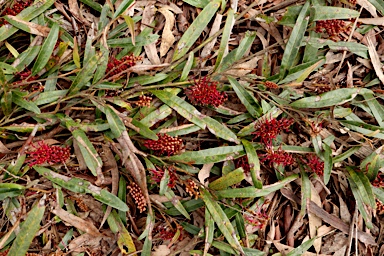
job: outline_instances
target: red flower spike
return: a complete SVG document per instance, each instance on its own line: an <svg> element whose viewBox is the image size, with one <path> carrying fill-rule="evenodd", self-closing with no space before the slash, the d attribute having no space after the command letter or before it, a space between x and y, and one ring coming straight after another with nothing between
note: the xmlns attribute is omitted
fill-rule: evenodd
<svg viewBox="0 0 384 256"><path fill-rule="evenodd" d="M204 77L194 81L194 86L187 88L185 92L188 98L191 102L193 104L205 106L211 105L212 106L217 107L222 104L227 100L227 96L225 92L218 92L217 87L218 82L212 80L208 77Z"/></svg>
<svg viewBox="0 0 384 256"><path fill-rule="evenodd" d="M348 32L352 29L342 20L338 20L335 19L331 20L321 20L316 22L316 27L315 31L318 33L321 33L325 31L325 32L331 37L329 38L335 41L339 40L338 35L343 32Z"/></svg>
<svg viewBox="0 0 384 256"><path fill-rule="evenodd" d="M264 84L265 86L272 89L276 89L279 88L277 84L273 82L269 81L266 81Z"/></svg>
<svg viewBox="0 0 384 256"><path fill-rule="evenodd" d="M157 169L152 169L148 170L150 171L152 175L151 179L153 183L157 184L160 183L164 175L165 171L161 169L158 167L155 168ZM177 177L175 171L175 169L171 166L169 167L168 168L168 172L170 177L167 186L170 188L174 188L176 185Z"/></svg>
<svg viewBox="0 0 384 256"><path fill-rule="evenodd" d="M315 173L320 176L323 176L324 174L324 162L320 160L320 159L317 155L313 154L309 154L311 155L308 155L306 160L304 160L306 165Z"/></svg>
<svg viewBox="0 0 384 256"><path fill-rule="evenodd" d="M137 106L142 107L150 107L151 101L152 101L152 97L144 95L140 95L139 98L139 99L136 103Z"/></svg>
<svg viewBox="0 0 384 256"><path fill-rule="evenodd" d="M156 155L166 155L170 156L175 154L179 152L184 148L182 139L180 139L176 136L177 137L173 137L167 134L157 134L158 138L158 140L146 140L143 145L149 149L154 150Z"/></svg>
<svg viewBox="0 0 384 256"><path fill-rule="evenodd" d="M293 119L289 119L283 118L279 120L275 119L276 118L272 118L270 119L266 119L264 122L258 123L255 126L256 131L252 133L256 136L254 137L256 138L260 137L262 143L266 145L270 145L273 139L275 139L284 129L284 131L288 131L289 127L294 123Z"/></svg>
<svg viewBox="0 0 384 256"><path fill-rule="evenodd" d="M276 151L272 151L274 150L271 148L269 149L267 149L267 153L265 154L259 155L260 161L263 162L269 162L269 165L272 166L275 164L285 166L293 165L295 162L295 161L292 155L286 152L280 148Z"/></svg>
<svg viewBox="0 0 384 256"><path fill-rule="evenodd" d="M244 156L239 158L235 160L235 167L238 168L242 167L243 168L245 173L250 173L250 166L248 161L248 157L246 155Z"/></svg>
<svg viewBox="0 0 384 256"><path fill-rule="evenodd" d="M38 147L32 146L35 150L27 153L27 154L33 159L29 160L29 166L31 167L37 164L39 165L42 164L46 163L51 164L64 163L69 159L70 155L70 148L68 147L52 146L47 145L45 142L41 141L38 143Z"/></svg>
<svg viewBox="0 0 384 256"><path fill-rule="evenodd" d="M15 1L12 6L5 9L3 13L1 13L1 16L10 15L15 16L18 14L33 3L33 1L32 0L28 0L24 1L20 0L19 1ZM4 25L8 24L8 23L5 19L1 18L0 21L0 27Z"/></svg>
<svg viewBox="0 0 384 256"><path fill-rule="evenodd" d="M191 179L187 179L185 183L186 191L191 197L195 197L195 199L199 198L200 193L199 192L199 188L195 182Z"/></svg>
<svg viewBox="0 0 384 256"><path fill-rule="evenodd" d="M376 187L380 188L384 187L384 173L381 173L379 172L376 179L373 182L372 180L372 185Z"/></svg>
<svg viewBox="0 0 384 256"><path fill-rule="evenodd" d="M144 196L140 187L134 182L132 182L131 185L127 186L128 189L130 194L134 200L137 205L138 210L139 208L140 213L144 212L146 209L147 204Z"/></svg>
<svg viewBox="0 0 384 256"><path fill-rule="evenodd" d="M268 215L262 210L258 210L257 212L247 213L244 214L244 219L250 224L260 229L264 228L267 223L269 219Z"/></svg>
<svg viewBox="0 0 384 256"><path fill-rule="evenodd" d="M124 56L124 57L119 60L118 60L114 57L112 57L109 61L107 65L106 73L108 74L107 78L113 77L124 72L127 69L133 66L135 66L138 61L142 60L142 57L131 54L131 55ZM116 77L118 78L122 77L120 76L121 77Z"/></svg>

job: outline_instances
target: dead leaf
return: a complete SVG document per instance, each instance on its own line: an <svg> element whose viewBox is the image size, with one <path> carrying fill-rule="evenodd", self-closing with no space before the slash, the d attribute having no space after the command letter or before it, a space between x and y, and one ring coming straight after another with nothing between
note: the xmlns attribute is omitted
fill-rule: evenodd
<svg viewBox="0 0 384 256"><path fill-rule="evenodd" d="M172 32L175 22L175 18L173 13L169 10L171 8L163 7L158 10L158 11L164 15L165 19L166 19L161 38L160 53L160 57L163 57L168 51L175 41L175 38Z"/></svg>
<svg viewBox="0 0 384 256"><path fill-rule="evenodd" d="M10 16L9 14L8 18L9 18L24 25L29 26L27 27L31 30L29 32L33 34L45 37L47 37L51 29L45 26L42 26L32 22L28 22L21 19L16 16Z"/></svg>
<svg viewBox="0 0 384 256"><path fill-rule="evenodd" d="M171 250L166 246L168 245L159 245L159 246L154 248L154 252L151 253L152 256L165 256L170 255Z"/></svg>
<svg viewBox="0 0 384 256"><path fill-rule="evenodd" d="M254 69L257 67L257 62L264 57L260 56L256 56L249 60L249 61L234 65L233 67L225 72L226 74L231 75L238 77L240 77L244 76L249 73Z"/></svg>
<svg viewBox="0 0 384 256"><path fill-rule="evenodd" d="M204 180L210 176L210 172L214 164L215 163L210 163L208 164L204 164L202 168L201 169L198 174L198 178L200 182L201 183L207 185L208 185L208 182L204 182L206 181Z"/></svg>
<svg viewBox="0 0 384 256"><path fill-rule="evenodd" d="M375 47L371 39L371 37L367 37L368 49L372 64L374 68L376 74L382 83L384 84L384 74L382 68L383 66L378 55Z"/></svg>

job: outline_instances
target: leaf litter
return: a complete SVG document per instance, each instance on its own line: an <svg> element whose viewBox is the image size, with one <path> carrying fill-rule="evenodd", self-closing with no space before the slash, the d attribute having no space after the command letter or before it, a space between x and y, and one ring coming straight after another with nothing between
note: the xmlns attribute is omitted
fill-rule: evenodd
<svg viewBox="0 0 384 256"><path fill-rule="evenodd" d="M384 110L381 30L383 26L384 3L380 0L232 1L183 0L179 1L105 1L73 0L58 2L50 0L30 1L14 0L1 3L0 34L1 47L0 74L0 192L1 204L0 255L302 255L380 255L383 250L384 181L383 130Z"/></svg>

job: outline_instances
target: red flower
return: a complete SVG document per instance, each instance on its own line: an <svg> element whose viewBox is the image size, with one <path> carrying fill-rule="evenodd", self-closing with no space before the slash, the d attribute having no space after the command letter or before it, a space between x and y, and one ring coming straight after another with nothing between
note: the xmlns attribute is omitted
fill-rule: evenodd
<svg viewBox="0 0 384 256"><path fill-rule="evenodd" d="M241 167L243 168L245 173L250 173L250 166L248 161L248 157L246 155L244 156L239 158L235 160L235 164L236 168L240 168Z"/></svg>
<svg viewBox="0 0 384 256"><path fill-rule="evenodd" d="M147 140L144 142L144 146L148 148L155 151L155 154L160 155L165 155L165 154L169 156L173 155L179 152L183 149L183 141L177 137L173 137L167 134L157 134L158 138L158 140Z"/></svg>
<svg viewBox="0 0 384 256"><path fill-rule="evenodd" d="M296 162L295 161L292 155L286 152L280 148L276 151L275 151L271 148L267 148L267 152L268 153L259 155L260 161L263 162L269 162L269 166L273 166L273 164L285 166L292 165Z"/></svg>
<svg viewBox="0 0 384 256"><path fill-rule="evenodd" d="M324 174L324 162L320 160L320 159L317 155L313 154L309 154L306 160L304 160L305 164L314 172L318 175L321 176L325 175Z"/></svg>
<svg viewBox="0 0 384 256"><path fill-rule="evenodd" d="M28 0L24 1L18 0L20 1L15 1L12 7L7 7L3 13L1 14L2 16L9 15L15 16L21 12L23 10L32 4L33 1L32 0ZM0 21L0 27L8 23L5 19L1 18Z"/></svg>
<svg viewBox="0 0 384 256"><path fill-rule="evenodd" d="M144 212L146 209L147 204L144 196L140 187L134 182L132 182L131 185L127 186L128 189L130 194L135 201L136 205L137 203L137 208L139 209L140 213Z"/></svg>
<svg viewBox="0 0 384 256"><path fill-rule="evenodd" d="M152 169L148 170L150 171L152 175L151 179L153 182L154 183L160 183L164 175L165 171L157 167L155 168L157 169ZM169 168L168 166L169 178L170 176L169 181L167 185L170 188L174 188L176 185L177 177L175 173L175 169L171 166Z"/></svg>
<svg viewBox="0 0 384 256"><path fill-rule="evenodd" d="M344 32L349 32L351 28L352 27L347 26L347 24L342 20L338 20L335 19L331 20L321 20L316 22L316 27L315 31L318 33L322 33L324 31L329 35L331 40L337 41L341 39L337 36L341 33Z"/></svg>
<svg viewBox="0 0 384 256"><path fill-rule="evenodd" d="M260 209L258 211L250 213L245 213L244 215L244 219L250 224L261 229L266 225L269 219L268 215L264 211Z"/></svg>
<svg viewBox="0 0 384 256"><path fill-rule="evenodd" d="M227 100L227 95L223 92L218 92L217 87L218 82L214 81L211 81L209 77L204 77L194 81L194 86L187 88L185 92L189 100L194 104L205 106L210 105L217 107Z"/></svg>
<svg viewBox="0 0 384 256"><path fill-rule="evenodd" d="M119 60L118 60L114 57L111 58L107 65L107 68L106 73L108 74L108 78L115 76L122 73L127 69L131 67L136 65L137 61L141 60L142 58L143 57L131 55L124 56L124 57ZM122 76L117 76L117 78L121 77Z"/></svg>
<svg viewBox="0 0 384 256"><path fill-rule="evenodd" d="M70 147L50 146L44 143L46 142L41 141L38 143L38 147L32 146L35 150L27 153L32 159L29 160L29 166L31 167L37 164L41 164L45 163L52 164L60 163L64 163L69 159L70 155Z"/></svg>
<svg viewBox="0 0 384 256"><path fill-rule="evenodd" d="M256 131L252 133L254 134L256 138L260 137L261 142L266 145L271 145L272 140L276 138L283 130L288 131L289 127L295 122L291 119L281 118L283 119L278 120L274 118L270 118L272 119L265 119L264 122L260 122L255 125L255 127Z"/></svg>

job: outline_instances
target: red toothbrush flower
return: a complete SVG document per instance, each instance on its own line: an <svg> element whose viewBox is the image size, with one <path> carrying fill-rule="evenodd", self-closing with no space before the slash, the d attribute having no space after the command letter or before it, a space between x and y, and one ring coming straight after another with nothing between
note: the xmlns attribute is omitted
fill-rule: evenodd
<svg viewBox="0 0 384 256"><path fill-rule="evenodd" d="M292 155L286 152L280 148L276 151L275 152L272 148L268 148L266 154L263 154L259 155L260 161L263 162L269 162L269 165L272 166L275 164L285 166L293 165L295 162L295 161Z"/></svg>
<svg viewBox="0 0 384 256"><path fill-rule="evenodd" d="M38 147L32 146L35 150L27 153L31 158L29 161L29 166L31 167L37 164L42 164L46 163L51 164L64 163L69 159L70 155L70 147L51 146L42 141L38 142Z"/></svg>
<svg viewBox="0 0 384 256"><path fill-rule="evenodd" d="M185 92L188 98L193 104L205 106L210 105L217 107L222 104L227 100L227 96L225 92L218 92L217 87L218 82L215 81L211 81L209 77L203 77L198 80L194 80L194 86L187 88Z"/></svg>
<svg viewBox="0 0 384 256"><path fill-rule="evenodd" d="M166 155L170 156L175 154L179 152L183 149L183 141L177 137L173 137L167 134L157 134L158 138L158 140L146 140L143 145L149 149L154 150L156 155Z"/></svg>
<svg viewBox="0 0 384 256"><path fill-rule="evenodd" d="M140 187L134 182L132 182L131 185L127 186L128 189L130 194L135 201L136 205L137 203L137 208L139 209L140 213L144 212L146 209L147 204L144 196Z"/></svg>
<svg viewBox="0 0 384 256"><path fill-rule="evenodd" d="M255 125L255 127L256 131L252 133L254 134L256 138L260 137L261 142L266 145L270 145L273 139L275 139L283 130L288 131L289 127L294 123L293 119L289 119L283 118L279 120L275 119L276 118L272 118L270 119L265 119L264 122L260 122Z"/></svg>
<svg viewBox="0 0 384 256"><path fill-rule="evenodd" d="M155 168L157 169L152 169L148 170L150 171L152 175L151 179L153 182L154 183L160 183L164 175L165 171L161 169L158 167ZM175 171L175 169L171 166L167 168L170 176L169 181L167 185L170 188L174 188L176 185L177 177Z"/></svg>
<svg viewBox="0 0 384 256"><path fill-rule="evenodd" d="M324 162L320 160L320 159L317 155L313 154L309 154L306 160L304 160L305 164L315 173L320 176L323 176L324 172Z"/></svg>

